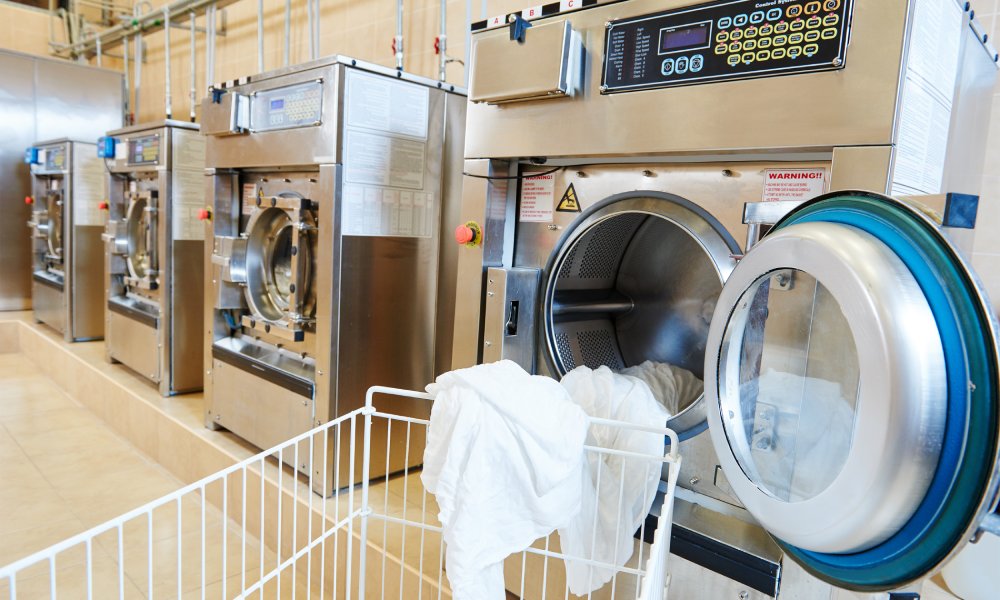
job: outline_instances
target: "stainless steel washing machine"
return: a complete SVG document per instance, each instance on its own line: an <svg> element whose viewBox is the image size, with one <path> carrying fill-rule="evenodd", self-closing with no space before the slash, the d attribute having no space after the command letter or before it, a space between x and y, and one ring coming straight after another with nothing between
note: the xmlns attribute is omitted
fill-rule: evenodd
<svg viewBox="0 0 1000 600"><path fill-rule="evenodd" d="M207 269L206 424L226 428L264 449L363 405L367 388L375 384L421 389L450 364L453 293L439 298L439 289L451 290L455 268L438 268L458 259L453 243L442 248L441 219L459 208L466 96L455 87L342 57L333 57L242 79L214 89L203 104L212 217ZM349 485L347 452L333 477L317 472L316 485ZM392 412L427 416L427 405L401 402ZM330 442L327 457L316 456L313 466L332 465L338 443ZM423 440L413 439L410 446L420 449ZM390 472L404 467L402 463L389 465ZM415 449L410 462L421 460ZM385 432L373 431L376 441Z"/></svg>
<svg viewBox="0 0 1000 600"><path fill-rule="evenodd" d="M473 26L463 213L452 224L461 247L456 324L454 367L509 358L532 371L558 377L577 366L629 368L651 361L687 370L704 382L704 392L673 399L671 425L681 436L683 463L674 515L671 598L832 598L839 587L870 593L901 589L930 575L983 530L997 530L999 407L996 320L963 250L973 236L991 90L996 79L996 53L966 4L948 0L713 1L631 0L553 7L495 17ZM561 590L561 580L550 571L548 584Z"/></svg>
<svg viewBox="0 0 1000 600"><path fill-rule="evenodd" d="M107 166L108 210L105 238L106 354L108 361L122 363L157 384L162 396L201 390L202 384L204 269L204 226L198 215L205 210L205 143L196 124L170 120L141 124L109 132L99 143L99 151Z"/></svg>
<svg viewBox="0 0 1000 600"><path fill-rule="evenodd" d="M103 167L97 157L93 143L64 139L39 142L25 152L25 162L29 163L32 177L32 195L26 199L32 206L30 226L33 262L32 283L32 304L35 319L56 329L69 342L101 339L104 334L104 315L102 297L102 276L103 268L101 239L104 218L99 206L105 195Z"/></svg>

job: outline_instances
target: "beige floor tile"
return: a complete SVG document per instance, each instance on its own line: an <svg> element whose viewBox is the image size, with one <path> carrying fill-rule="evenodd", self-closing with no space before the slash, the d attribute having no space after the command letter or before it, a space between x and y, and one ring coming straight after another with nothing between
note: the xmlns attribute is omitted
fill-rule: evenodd
<svg viewBox="0 0 1000 600"><path fill-rule="evenodd" d="M2 419L0 419L0 462L11 457L17 457L26 456L21 448L10 434L2 425ZM0 478L0 485L2 485L3 480Z"/></svg>
<svg viewBox="0 0 1000 600"><path fill-rule="evenodd" d="M98 547L94 546L91 551L89 590L94 598L102 599L123 597L129 600L146 598L127 576L120 572L116 561ZM88 563L84 560L66 561L57 559L55 568L57 596L60 600L88 598ZM16 580L17 599L49 598L51 590L48 565L40 564L28 569L18 576ZM0 598L8 598L9 591L7 582L0 582ZM74 552L85 557L85 549L75 548Z"/></svg>
<svg viewBox="0 0 1000 600"><path fill-rule="evenodd" d="M25 557L79 533L86 529L82 522L71 515L67 515L61 520L57 520L36 524L27 528L2 532L3 542L0 546L0 565L5 565ZM69 562L84 560L83 552L74 554L70 552L64 558Z"/></svg>
<svg viewBox="0 0 1000 600"><path fill-rule="evenodd" d="M23 438L32 437L40 433L50 434L75 429L106 430L106 426L93 413L86 409L78 406L68 406L46 410L38 410L3 417L4 426L10 434L20 441Z"/></svg>

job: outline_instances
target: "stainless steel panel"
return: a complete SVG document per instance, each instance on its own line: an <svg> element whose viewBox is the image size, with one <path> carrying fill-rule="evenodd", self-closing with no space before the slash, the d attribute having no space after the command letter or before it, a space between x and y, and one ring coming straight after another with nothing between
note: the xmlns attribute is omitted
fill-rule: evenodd
<svg viewBox="0 0 1000 600"><path fill-rule="evenodd" d="M855 189L884 193L888 192L889 180L893 150L893 146L874 146L872 147L843 147L834 149L830 186L831 190Z"/></svg>
<svg viewBox="0 0 1000 600"><path fill-rule="evenodd" d="M104 335L105 308L103 275L104 271L104 245L101 238L103 231L102 226L75 226L72 237L73 251L70 261L71 278L67 279L67 291L71 296L71 309L72 341L78 341L101 339Z"/></svg>
<svg viewBox="0 0 1000 600"><path fill-rule="evenodd" d="M61 334L65 334L67 325L66 321L67 311L63 292L33 280L32 287L33 312L35 319L53 328Z"/></svg>
<svg viewBox="0 0 1000 600"><path fill-rule="evenodd" d="M627 156L718 151L744 151L753 149L832 148L836 146L890 144L892 137L908 3L877 0L856 0L846 69L840 71L736 81L604 96L599 91L606 23L611 20L672 9L692 4L691 0L629 0L581 10L565 17L580 34L587 49L582 92L573 98L551 103L535 101L499 106L470 104L466 158L509 158L577 156ZM505 27L473 35L474 43L509 36ZM536 22L530 32L547 21L543 19Z"/></svg>
<svg viewBox="0 0 1000 600"><path fill-rule="evenodd" d="M437 327L435 338L435 375L452 370L455 341L457 337L455 330L455 316L459 279L459 265L465 249L456 243L452 234L455 227L469 220L463 218L463 167L464 135L467 102L463 96L445 95L445 123L442 183L442 204L437 313L436 317Z"/></svg>
<svg viewBox="0 0 1000 600"><path fill-rule="evenodd" d="M122 126L122 112L123 80L120 72L86 66L60 60L39 59L36 63L35 88L37 107L37 119L36 140L67 138L86 141L95 141L107 131Z"/></svg>
<svg viewBox="0 0 1000 600"><path fill-rule="evenodd" d="M219 360L212 360L212 383L216 390L226 390L224 394L216 393L208 409L206 420L235 432L258 447L267 448L277 445L309 429L312 423L312 402L304 397L258 377L248 376L246 372Z"/></svg>
<svg viewBox="0 0 1000 600"><path fill-rule="evenodd" d="M985 151L993 102L993 93L997 79L997 67L990 55L970 29L965 32L960 60L959 75L952 107L951 129L948 140L941 192L979 195L986 156Z"/></svg>
<svg viewBox="0 0 1000 600"><path fill-rule="evenodd" d="M340 125L338 116L343 92L341 79L343 67L337 63L291 73L278 80L272 79L257 80L237 88L237 93L252 95L255 91L272 89L298 83L322 80L324 88L323 97L324 120L320 125L293 129L258 132L246 135L208 136L206 140L206 152L210 159L206 166L215 168L279 167L333 163L340 161L338 138ZM210 94L202 103L202 114L211 116L216 110L226 113L227 107L214 103ZM223 99L232 96L232 91L223 95Z"/></svg>
<svg viewBox="0 0 1000 600"><path fill-rule="evenodd" d="M538 302L541 270L520 268L505 269L501 268L490 268L487 272L484 336L483 362L493 362L506 359L516 362L529 373L535 373L535 348L537 341L537 312L535 308Z"/></svg>
<svg viewBox="0 0 1000 600"><path fill-rule="evenodd" d="M160 340L157 329L144 324L126 316L113 311L108 311L106 341L108 355L114 360L122 363L134 371L158 384L162 376L159 353Z"/></svg>
<svg viewBox="0 0 1000 600"><path fill-rule="evenodd" d="M171 291L169 346L170 385L169 390L161 390L161 393L180 393L203 389L203 371L202 367L204 347L201 336L202 322L201 308L205 302L204 285L204 242L200 240L174 240L172 250Z"/></svg>
<svg viewBox="0 0 1000 600"><path fill-rule="evenodd" d="M533 99L554 98L565 95L570 91L568 84L570 63L578 66L577 60L570 61L572 28L568 20L560 19L554 21L536 24L527 31L523 42L519 43L510 40L508 35L474 36L471 54L470 89L469 99L473 102L485 102L493 104Z"/></svg>
<svg viewBox="0 0 1000 600"><path fill-rule="evenodd" d="M5 216L0 222L0 248L5 259L0 262L0 310L23 310L31 307L31 242L25 225L31 216L31 207L23 201L31 192L29 167L23 163L24 150L35 141L34 62L29 57L0 51L0 114L4 115L4 134L0 139L0 189L4 190L2 198Z"/></svg>

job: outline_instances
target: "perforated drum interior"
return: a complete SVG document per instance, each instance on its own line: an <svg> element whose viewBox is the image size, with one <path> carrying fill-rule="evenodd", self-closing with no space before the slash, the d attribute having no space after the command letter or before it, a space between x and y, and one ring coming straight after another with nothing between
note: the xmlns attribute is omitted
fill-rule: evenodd
<svg viewBox="0 0 1000 600"><path fill-rule="evenodd" d="M593 369L603 365L616 371L650 361L681 367L703 378L705 345L715 304L738 251L736 243L712 217L686 200L662 194L646 193L640 196L616 197L600 203L579 218L560 240L549 266L543 310L549 357L554 372L560 376L582 364ZM681 413L698 399L690 399L678 407Z"/></svg>

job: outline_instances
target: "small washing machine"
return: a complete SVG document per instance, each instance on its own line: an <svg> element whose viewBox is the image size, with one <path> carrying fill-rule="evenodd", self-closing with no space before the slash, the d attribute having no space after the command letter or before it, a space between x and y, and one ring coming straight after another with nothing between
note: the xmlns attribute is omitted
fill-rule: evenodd
<svg viewBox="0 0 1000 600"><path fill-rule="evenodd" d="M32 205L30 222L33 267L32 274L32 301L34 318L61 333L67 342L97 340L104 336L104 315L102 297L103 260L101 242L103 227L103 214L99 207L105 196L104 170L96 155L95 143L64 139L39 142L25 152L25 162L29 163L32 177L32 195L25 200Z"/></svg>
<svg viewBox="0 0 1000 600"><path fill-rule="evenodd" d="M952 0L628 1L554 5L495 17L473 25L463 208L453 227L460 247L454 367L505 359L556 378L581 365L621 370L652 361L688 371L703 382L703 392L672 399L670 426L680 434L683 462L674 513L671 598L839 598L836 587L871 593L905 589L940 569L959 549L986 531L996 531L1000 410L997 328L992 309L969 263L997 56L967 3ZM547 579L561 591L558 574Z"/></svg>
<svg viewBox="0 0 1000 600"><path fill-rule="evenodd" d="M204 269L204 225L198 215L205 210L205 143L196 124L170 120L141 124L109 132L99 143L99 152L107 167L107 223L105 235L106 353L108 361L121 363L157 384L161 394L165 396L202 389Z"/></svg>
<svg viewBox="0 0 1000 600"><path fill-rule="evenodd" d="M367 389L374 384L420 390L450 365L453 294L454 268L458 250L440 237L442 217L454 220L459 205L466 96L453 86L337 56L233 81L213 89L204 102L202 131L207 137L211 219L206 288L206 425L225 428L262 448L270 447L363 405ZM332 477L318 472L313 481L343 486L350 484L347 451ZM392 412L427 417L427 403L398 401ZM388 466L391 472L421 460L422 440L413 439L409 459ZM314 456L316 469L332 464L337 442L330 441L327 456ZM385 460L373 457L373 469L385 471ZM373 431L373 440L385 440L385 431Z"/></svg>

